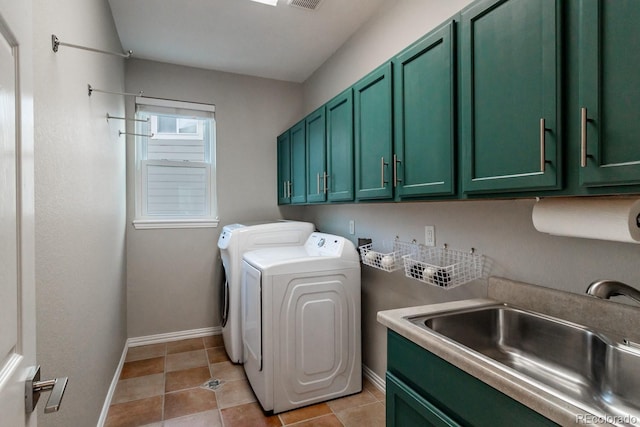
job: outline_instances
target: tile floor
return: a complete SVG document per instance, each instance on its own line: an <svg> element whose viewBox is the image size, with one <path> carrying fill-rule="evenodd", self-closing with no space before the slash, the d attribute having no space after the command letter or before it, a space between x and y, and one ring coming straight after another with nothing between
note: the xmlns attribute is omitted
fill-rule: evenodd
<svg viewBox="0 0 640 427"><path fill-rule="evenodd" d="M135 426L158 427L247 427L270 426L325 427L373 427L385 425L384 394L369 382L365 380L362 393L271 416L265 416L250 387L241 366L232 364L229 360L224 349L221 335L129 348L104 427L131 427ZM216 378L224 381L224 385L214 392L199 387L211 378Z"/></svg>

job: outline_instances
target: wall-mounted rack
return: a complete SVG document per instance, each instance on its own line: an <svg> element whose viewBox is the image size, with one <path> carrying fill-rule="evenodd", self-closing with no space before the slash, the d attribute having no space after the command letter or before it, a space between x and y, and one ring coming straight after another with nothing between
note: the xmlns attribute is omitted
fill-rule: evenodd
<svg viewBox="0 0 640 427"><path fill-rule="evenodd" d="M141 90L137 93L116 92L93 88L91 84L88 84L88 96L91 96L93 92L96 92L110 94L125 96L141 96L143 95L143 91Z"/></svg>
<svg viewBox="0 0 640 427"><path fill-rule="evenodd" d="M388 272L392 272L403 268L403 256L415 253L418 249L418 245L415 240L408 242L400 241L398 236L391 242L387 241L383 241L381 246L377 246L372 243L365 244L359 247L360 254L363 264Z"/></svg>
<svg viewBox="0 0 640 427"><path fill-rule="evenodd" d="M106 120L108 121L111 119L122 120L136 122L143 122L147 123L149 122L149 118L144 119L140 119L130 118L124 117L112 116L108 113L106 113Z"/></svg>
<svg viewBox="0 0 640 427"><path fill-rule="evenodd" d="M445 289L449 289L483 277L484 257L475 253L474 247L468 252L450 249L446 243L443 247L429 247L419 244L419 250L415 253L403 257L406 277L412 278L431 285Z"/></svg>
<svg viewBox="0 0 640 427"><path fill-rule="evenodd" d="M136 136L145 137L151 138L155 136L153 133L149 134L142 134L136 133L124 132L119 130L119 136L126 135Z"/></svg>
<svg viewBox="0 0 640 427"><path fill-rule="evenodd" d="M60 46L64 46L93 52L111 55L120 57L128 59L134 54L130 49L127 53L114 52L83 46L64 42L60 41L56 35L52 34L51 36L52 48L53 52L58 52Z"/></svg>

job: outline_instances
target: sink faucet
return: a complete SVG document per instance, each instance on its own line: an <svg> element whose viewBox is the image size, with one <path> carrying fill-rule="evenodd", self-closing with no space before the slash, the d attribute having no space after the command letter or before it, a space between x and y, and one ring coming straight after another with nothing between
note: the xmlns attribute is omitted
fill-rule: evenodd
<svg viewBox="0 0 640 427"><path fill-rule="evenodd" d="M586 292L588 294L603 299L608 299L613 296L622 295L632 299L640 304L640 291L622 282L611 280L599 280L590 284Z"/></svg>

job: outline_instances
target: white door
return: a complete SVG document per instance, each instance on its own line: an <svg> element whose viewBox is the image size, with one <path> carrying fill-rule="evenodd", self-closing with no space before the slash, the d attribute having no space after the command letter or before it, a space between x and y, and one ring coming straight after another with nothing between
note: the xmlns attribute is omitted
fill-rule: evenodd
<svg viewBox="0 0 640 427"><path fill-rule="evenodd" d="M36 415L25 413L25 380L31 368L35 363L35 295L34 272L33 165L32 45L31 1L0 0L0 419L2 425L15 427L36 425Z"/></svg>

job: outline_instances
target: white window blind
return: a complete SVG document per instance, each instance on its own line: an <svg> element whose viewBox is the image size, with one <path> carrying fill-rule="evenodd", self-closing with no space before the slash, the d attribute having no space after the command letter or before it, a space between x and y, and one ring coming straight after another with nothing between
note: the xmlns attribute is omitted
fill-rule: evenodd
<svg viewBox="0 0 640 427"><path fill-rule="evenodd" d="M137 175L138 182L136 199L137 217L133 224L138 228L209 226L217 224L215 206L215 119L213 106L138 97L136 101L136 118L149 121L137 123L136 133L144 136L137 136Z"/></svg>

